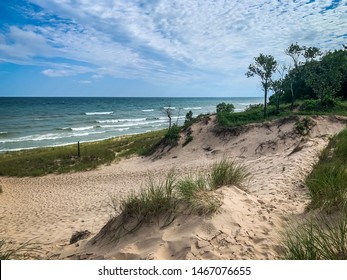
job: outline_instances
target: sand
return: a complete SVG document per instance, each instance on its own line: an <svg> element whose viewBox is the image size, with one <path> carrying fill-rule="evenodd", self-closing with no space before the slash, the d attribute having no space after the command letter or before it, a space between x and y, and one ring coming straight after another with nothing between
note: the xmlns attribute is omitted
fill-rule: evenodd
<svg viewBox="0 0 347 280"><path fill-rule="evenodd" d="M288 226L288 222L302 217L309 202L308 192L304 184L304 179L308 175L322 150L327 144L331 136L346 128L347 118L318 116L312 118L315 124L308 135L303 136L295 132L295 123L298 117L292 117L285 120L250 125L224 133L216 129L214 117L193 125L192 130L193 141L182 148L186 132L182 133L181 144L170 150L164 148L150 157L133 157L92 171L46 176L34 178L18 178L0 177L0 184L3 188L3 192L0 196L0 237L16 245L30 240L39 244L41 251L34 256L44 259L220 259L276 259L280 257L281 249L281 233ZM232 159L245 165L252 176L240 189L234 186L225 186L215 192L223 202L218 212L210 216L178 216L170 226L161 229L155 224L145 225L138 231L123 238L116 244L110 242L110 237L106 234L95 243L90 242L115 213L111 204L112 198L118 199L145 186L145 182L150 174L157 178L163 177L173 168L182 176L208 171L212 164L223 157ZM74 231L88 230L92 233L89 238L70 245L69 241Z"/></svg>

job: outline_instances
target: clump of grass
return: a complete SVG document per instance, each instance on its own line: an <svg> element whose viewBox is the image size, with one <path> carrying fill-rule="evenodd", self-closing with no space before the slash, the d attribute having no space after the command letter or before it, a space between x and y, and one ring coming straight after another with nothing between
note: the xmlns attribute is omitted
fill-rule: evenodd
<svg viewBox="0 0 347 280"><path fill-rule="evenodd" d="M211 189L216 189L222 186L229 185L241 186L245 179L250 175L244 166L231 160L223 159L215 163L212 167L212 171L210 176L211 184Z"/></svg>
<svg viewBox="0 0 347 280"><path fill-rule="evenodd" d="M120 210L124 215L131 219L132 218L136 219L139 223L139 225L144 222L148 222L155 218L158 219L162 216L161 215L166 213L167 217L171 217L176 208L177 203L177 199L174 194L175 183L176 181L176 176L173 171L170 171L167 176L164 182L155 182L153 178L150 178L147 184L147 188L142 190L138 195L132 194L126 198L122 202L121 200ZM164 226L168 224L165 223Z"/></svg>
<svg viewBox="0 0 347 280"><path fill-rule="evenodd" d="M40 249L37 244L32 243L29 241L17 246L9 243L2 239L0 239L0 260L20 259L24 259L29 257L32 258L34 253L39 253Z"/></svg>
<svg viewBox="0 0 347 280"><path fill-rule="evenodd" d="M283 242L285 254L285 259L296 260L347 260L347 219L345 215L343 215L336 221L329 221L325 218L322 218L315 221L309 221L295 228L290 229L285 235L285 241Z"/></svg>
<svg viewBox="0 0 347 280"><path fill-rule="evenodd" d="M3 192L3 188L1 184L0 186L0 194L4 193Z"/></svg>
<svg viewBox="0 0 347 280"><path fill-rule="evenodd" d="M180 199L184 202L186 206L185 211L186 209L191 213L195 213L200 215L212 213L216 211L220 206L220 201L211 193L209 185L207 179L201 176L196 179L189 177L178 181L177 186L177 191Z"/></svg>
<svg viewBox="0 0 347 280"><path fill-rule="evenodd" d="M343 207L346 201L347 181L347 174L345 166L339 166L332 164L318 164L313 170L306 180L306 185L309 187L312 204L314 208L322 207L327 210L331 210L335 208L339 209Z"/></svg>

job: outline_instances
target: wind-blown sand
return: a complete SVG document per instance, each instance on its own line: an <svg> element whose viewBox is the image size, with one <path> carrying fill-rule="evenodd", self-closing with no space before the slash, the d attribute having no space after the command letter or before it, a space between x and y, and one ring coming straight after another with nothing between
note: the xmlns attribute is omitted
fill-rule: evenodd
<svg viewBox="0 0 347 280"><path fill-rule="evenodd" d="M298 117L247 126L227 132L216 131L213 117L192 126L193 141L184 147L180 145L168 151L158 151L154 156L147 158L136 157L91 171L59 175L52 175L36 178L16 178L0 177L3 192L0 196L0 237L15 244L31 240L40 244L42 250L38 257L46 259L84 258L127 259L277 259L281 251L280 240L280 233L285 227L287 222L302 216L309 201L308 193L303 181L317 160L320 152L327 144L330 137L346 127L347 117L313 117L315 124L308 135L302 136L295 132L294 125ZM80 241L76 244L69 245L70 236L76 231L87 230L92 232L90 239L98 233L114 213L109 205L112 197L121 197L132 191L136 191L143 187L149 173L157 177L165 176L171 168L175 168L180 176L207 171L213 163L223 157L230 158L244 164L252 175L241 189L233 186L225 186L217 191L223 203L218 212L210 216L180 216L168 227L160 229L154 224L144 226L136 233L127 235L116 244L110 243L107 231L94 243L87 240ZM183 143L185 137L183 132L180 142Z"/></svg>

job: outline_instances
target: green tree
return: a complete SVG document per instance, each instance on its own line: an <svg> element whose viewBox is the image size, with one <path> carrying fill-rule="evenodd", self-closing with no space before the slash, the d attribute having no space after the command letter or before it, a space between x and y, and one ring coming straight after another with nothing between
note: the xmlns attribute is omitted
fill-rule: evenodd
<svg viewBox="0 0 347 280"><path fill-rule="evenodd" d="M322 108L330 107L334 105L334 100L336 100L336 93L341 89L341 85L343 76L341 71L339 67L342 61L336 59L331 55L325 55L321 61L312 61L306 64L305 71L305 81L307 85L311 87L320 101L320 104Z"/></svg>
<svg viewBox="0 0 347 280"><path fill-rule="evenodd" d="M271 85L271 78L277 67L277 63L273 56L272 55L268 55L260 54L259 56L254 58L255 62L254 63L249 65L248 70L246 73L247 78L248 77L259 76L261 80L261 84L264 91L264 117L268 116L267 115L267 95Z"/></svg>
<svg viewBox="0 0 347 280"><path fill-rule="evenodd" d="M219 104L216 107L217 114L220 113L231 113L233 112L235 108L233 104L229 103L228 104L224 102Z"/></svg>

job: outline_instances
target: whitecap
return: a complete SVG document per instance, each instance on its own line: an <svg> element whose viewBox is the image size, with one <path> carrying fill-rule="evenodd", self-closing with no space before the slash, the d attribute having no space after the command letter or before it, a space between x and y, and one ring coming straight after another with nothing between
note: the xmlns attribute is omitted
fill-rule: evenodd
<svg viewBox="0 0 347 280"><path fill-rule="evenodd" d="M113 114L113 111L109 111L107 112L90 112L84 113L87 115L108 115Z"/></svg>
<svg viewBox="0 0 347 280"><path fill-rule="evenodd" d="M201 107L188 107L184 108L184 110L200 110L203 108Z"/></svg>
<svg viewBox="0 0 347 280"><path fill-rule="evenodd" d="M140 111L144 112L152 112L155 110L153 109L144 109Z"/></svg>

